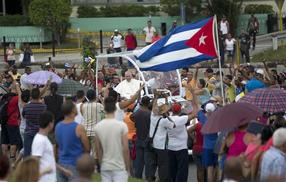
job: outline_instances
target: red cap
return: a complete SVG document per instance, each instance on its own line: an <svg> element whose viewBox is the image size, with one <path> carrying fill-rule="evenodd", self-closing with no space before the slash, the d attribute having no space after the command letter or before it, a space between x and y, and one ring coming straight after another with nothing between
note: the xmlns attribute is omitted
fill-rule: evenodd
<svg viewBox="0 0 286 182"><path fill-rule="evenodd" d="M174 103L172 106L172 112L175 113L180 113L181 111L181 105L178 103Z"/></svg>

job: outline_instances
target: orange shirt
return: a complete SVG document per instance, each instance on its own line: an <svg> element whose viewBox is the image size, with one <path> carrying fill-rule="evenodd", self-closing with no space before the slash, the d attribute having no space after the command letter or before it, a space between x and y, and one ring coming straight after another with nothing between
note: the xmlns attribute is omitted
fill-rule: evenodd
<svg viewBox="0 0 286 182"><path fill-rule="evenodd" d="M127 112L126 114L125 112L124 121L127 125L128 129L128 140L132 140L133 137L136 133L135 123L130 119L130 117L132 113L133 112Z"/></svg>

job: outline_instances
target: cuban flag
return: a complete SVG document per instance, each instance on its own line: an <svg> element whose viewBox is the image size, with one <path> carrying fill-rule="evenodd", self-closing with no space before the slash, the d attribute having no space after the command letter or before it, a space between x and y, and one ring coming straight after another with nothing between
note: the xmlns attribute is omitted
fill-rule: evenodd
<svg viewBox="0 0 286 182"><path fill-rule="evenodd" d="M218 55L215 42L215 31L214 27L216 22L214 17L212 17L193 23L178 27L171 32L166 36L158 41L140 50L136 50L133 52L137 60L136 61L137 64L142 71L160 71L164 72L186 67L203 61L210 60L217 58Z"/></svg>

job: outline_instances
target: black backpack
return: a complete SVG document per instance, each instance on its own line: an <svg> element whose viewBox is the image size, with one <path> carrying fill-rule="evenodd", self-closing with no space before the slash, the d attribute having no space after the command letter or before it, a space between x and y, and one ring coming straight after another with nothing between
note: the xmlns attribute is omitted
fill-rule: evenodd
<svg viewBox="0 0 286 182"><path fill-rule="evenodd" d="M6 124L9 116L8 117L7 110L7 109L9 102L14 95L8 94L6 94L1 98L0 103L0 124Z"/></svg>

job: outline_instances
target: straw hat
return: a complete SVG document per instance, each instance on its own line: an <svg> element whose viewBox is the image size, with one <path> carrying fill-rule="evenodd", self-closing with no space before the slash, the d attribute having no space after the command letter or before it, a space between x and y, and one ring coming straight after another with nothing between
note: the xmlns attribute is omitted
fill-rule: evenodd
<svg viewBox="0 0 286 182"><path fill-rule="evenodd" d="M168 112L170 110L170 106L168 104L164 104L160 106L159 107L159 114L161 115Z"/></svg>

